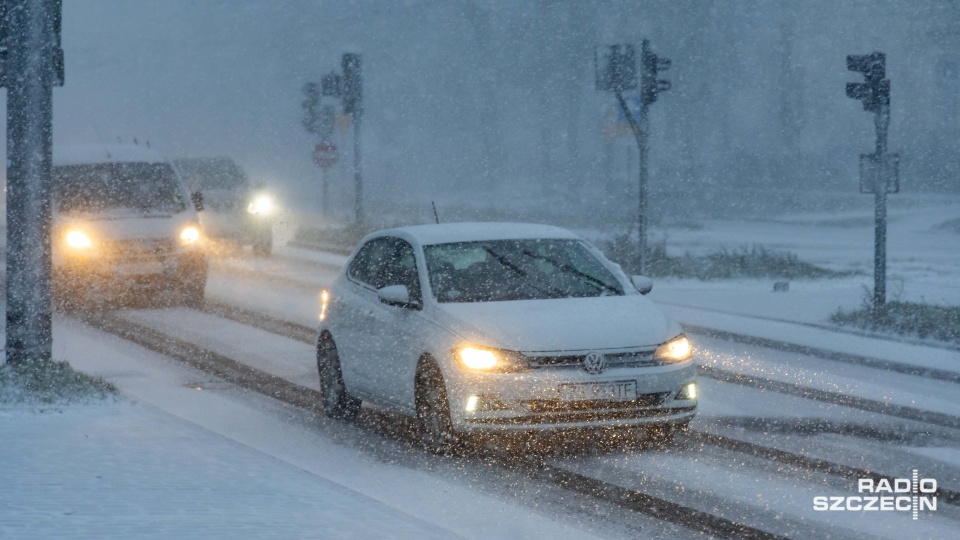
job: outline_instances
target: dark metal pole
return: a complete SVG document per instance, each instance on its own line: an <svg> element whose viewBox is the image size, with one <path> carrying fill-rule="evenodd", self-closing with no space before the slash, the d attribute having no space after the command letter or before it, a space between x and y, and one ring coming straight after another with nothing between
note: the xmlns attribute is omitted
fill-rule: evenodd
<svg viewBox="0 0 960 540"><path fill-rule="evenodd" d="M887 195L886 174L881 174L880 181L875 182L875 262L874 315L877 320L881 317L886 299L886 237L887 215ZM876 154L882 171L886 171L887 136L890 117L890 109L889 104L881 104L875 116L876 136Z"/></svg>
<svg viewBox="0 0 960 540"><path fill-rule="evenodd" d="M363 201L363 188L361 164L361 120L362 114L358 111L353 114L354 128L354 169L355 191L355 219L357 224L361 224L364 222Z"/></svg>
<svg viewBox="0 0 960 540"><path fill-rule="evenodd" d="M648 106L641 101L640 118L638 122L634 117L622 95L621 91L615 89L615 94L622 109L635 136L639 152L638 175L639 173L638 200L638 273L643 275L646 267L646 255L647 217L646 206L648 169L647 171L647 136L649 121L647 112Z"/></svg>
<svg viewBox="0 0 960 540"><path fill-rule="evenodd" d="M325 219L329 218L329 195L328 172L328 167L320 167L321 173L322 190L321 195L322 199L321 204L321 211L322 215Z"/></svg>
<svg viewBox="0 0 960 540"><path fill-rule="evenodd" d="M51 244L52 94L55 46L54 20L57 3L51 0L7 0L7 21L10 40L6 77L7 94L7 191L8 195L7 212L6 299L6 361L12 365L51 360L52 345L51 322Z"/></svg>

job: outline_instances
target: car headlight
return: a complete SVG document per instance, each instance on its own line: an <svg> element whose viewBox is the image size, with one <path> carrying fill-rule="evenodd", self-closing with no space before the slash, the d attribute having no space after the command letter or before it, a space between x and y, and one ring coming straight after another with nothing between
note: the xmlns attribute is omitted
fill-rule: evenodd
<svg viewBox="0 0 960 540"><path fill-rule="evenodd" d="M525 367L522 356L517 353L493 349L466 346L454 351L462 367L470 370L479 371L497 372L518 371Z"/></svg>
<svg viewBox="0 0 960 540"><path fill-rule="evenodd" d="M268 195L258 195L249 203L247 209L248 213L256 215L264 215L272 213L274 209L274 203L272 198Z"/></svg>
<svg viewBox="0 0 960 540"><path fill-rule="evenodd" d="M68 246L77 249L84 249L92 247L92 242L87 234L81 231L75 230L70 230L66 236L66 242Z"/></svg>
<svg viewBox="0 0 960 540"><path fill-rule="evenodd" d="M688 339L681 334L658 347L655 353L655 359L668 363L681 362L692 358L692 347Z"/></svg>
<svg viewBox="0 0 960 540"><path fill-rule="evenodd" d="M180 236L180 240L183 245L188 245L196 243L200 236L200 232L198 228L194 226L187 226L181 231Z"/></svg>

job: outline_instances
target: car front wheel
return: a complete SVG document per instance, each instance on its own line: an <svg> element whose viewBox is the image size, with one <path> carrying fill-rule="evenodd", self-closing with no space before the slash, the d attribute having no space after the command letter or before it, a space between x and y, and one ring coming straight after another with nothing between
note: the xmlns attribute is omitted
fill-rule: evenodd
<svg viewBox="0 0 960 540"><path fill-rule="evenodd" d="M317 361L324 413L331 418L350 421L354 419L358 413L361 405L360 399L350 396L347 392L343 378L337 349L333 341L325 338L318 347Z"/></svg>
<svg viewBox="0 0 960 540"><path fill-rule="evenodd" d="M461 453L464 449L464 441L454 430L450 416L449 403L445 386L442 375L437 367L431 363L426 363L417 374L416 395L416 413L421 442L425 448L431 452L442 455L453 455Z"/></svg>

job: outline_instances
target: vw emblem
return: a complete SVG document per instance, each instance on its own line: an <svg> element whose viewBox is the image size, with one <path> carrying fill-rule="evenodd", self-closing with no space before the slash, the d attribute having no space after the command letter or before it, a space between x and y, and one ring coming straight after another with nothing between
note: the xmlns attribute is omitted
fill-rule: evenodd
<svg viewBox="0 0 960 540"><path fill-rule="evenodd" d="M605 356L598 352L590 352L583 358L583 367L586 372L596 375L601 373L605 370L607 362Z"/></svg>

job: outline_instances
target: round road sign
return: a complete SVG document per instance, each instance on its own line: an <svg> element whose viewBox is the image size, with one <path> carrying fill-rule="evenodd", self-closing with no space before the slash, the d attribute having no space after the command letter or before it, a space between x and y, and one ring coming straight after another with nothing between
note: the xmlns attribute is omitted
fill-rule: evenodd
<svg viewBox="0 0 960 540"><path fill-rule="evenodd" d="M333 143L324 141L326 142L321 142L316 145L313 154L313 159L316 164L321 167L326 168L333 166L338 160L337 146Z"/></svg>

